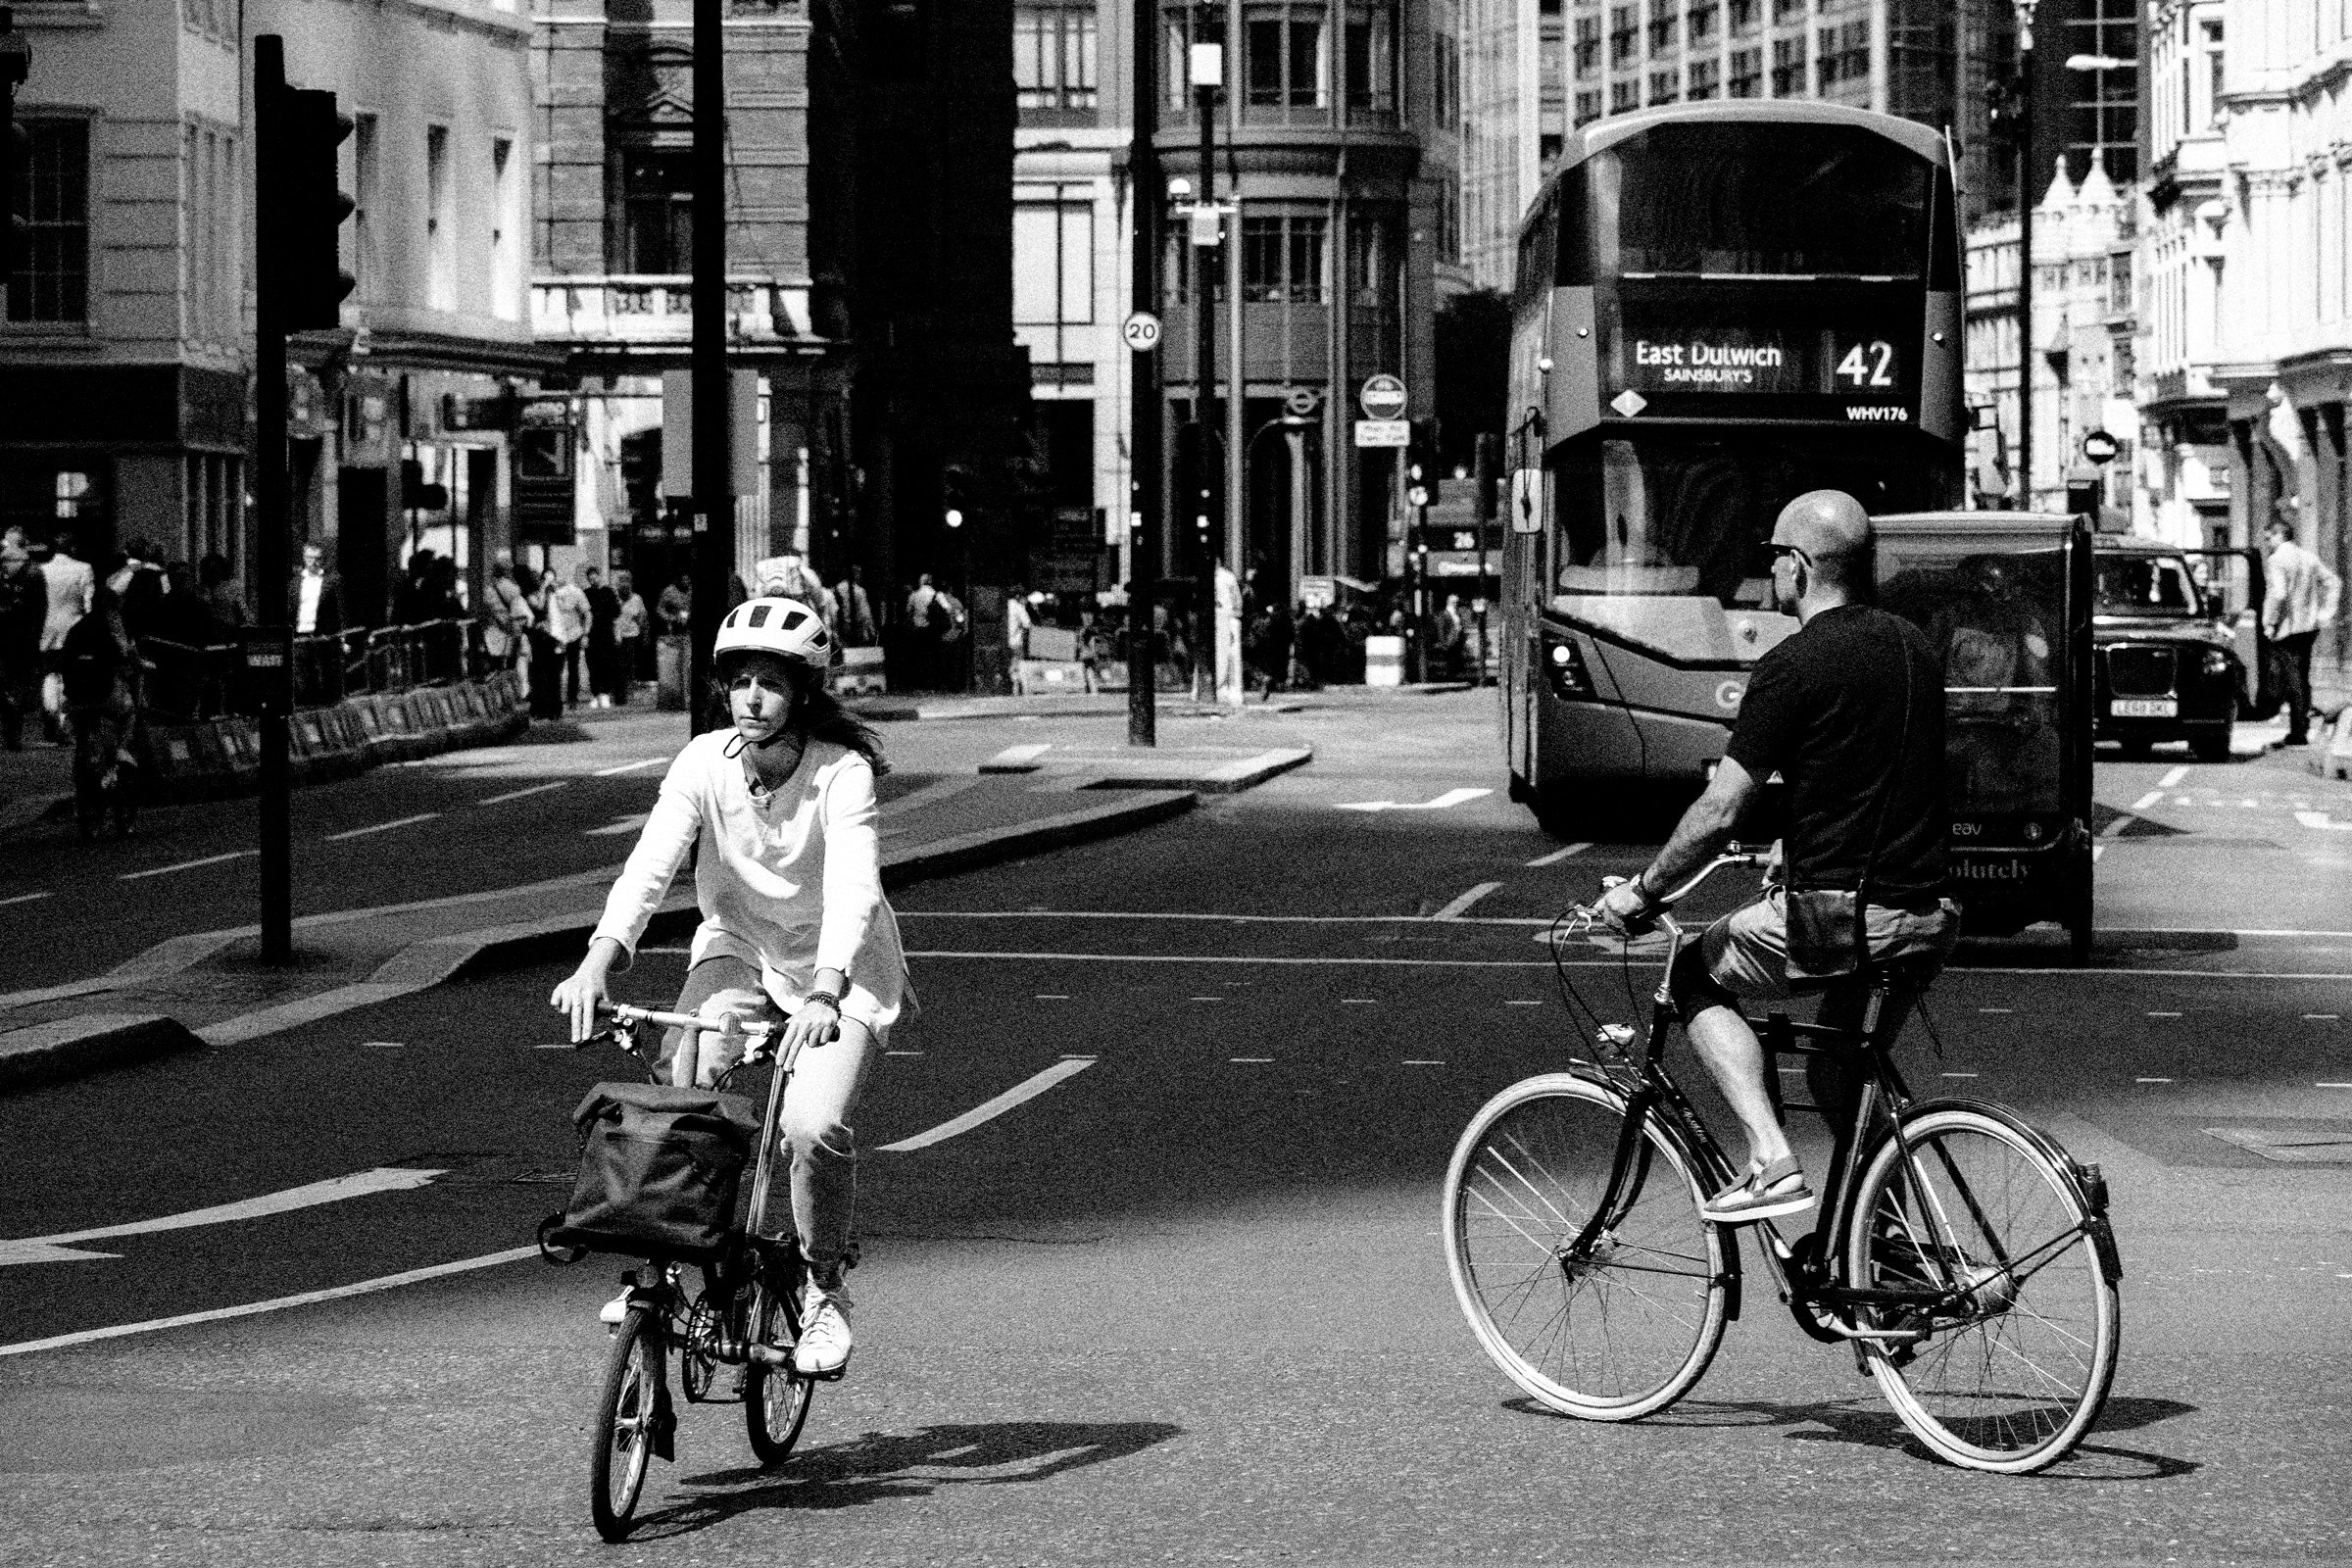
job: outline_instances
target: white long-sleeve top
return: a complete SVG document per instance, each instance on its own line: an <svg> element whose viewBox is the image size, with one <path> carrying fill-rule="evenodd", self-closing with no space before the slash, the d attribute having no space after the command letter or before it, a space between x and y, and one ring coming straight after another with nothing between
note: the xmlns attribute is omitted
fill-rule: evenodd
<svg viewBox="0 0 2352 1568"><path fill-rule="evenodd" d="M810 741L796 770L773 791L755 794L740 759L727 756L732 730L699 735L680 752L663 780L658 800L609 899L594 935L612 938L631 960L645 926L699 839L695 885L703 919L692 944L691 963L727 955L759 967L763 987L786 1009L796 1008L819 969L838 969L850 978L842 1012L878 1030L896 1020L906 995L906 962L896 920L881 889L877 804L872 767L861 755L832 743Z"/></svg>

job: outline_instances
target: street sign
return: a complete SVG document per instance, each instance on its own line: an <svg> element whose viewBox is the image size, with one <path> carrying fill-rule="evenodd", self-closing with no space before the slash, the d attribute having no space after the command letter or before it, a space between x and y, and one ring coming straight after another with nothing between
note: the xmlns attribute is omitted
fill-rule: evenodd
<svg viewBox="0 0 2352 1568"><path fill-rule="evenodd" d="M2082 456L2090 463L2102 466L2112 461L2120 452L2120 442L2115 436L2103 429L2093 429L2082 436L2081 443Z"/></svg>
<svg viewBox="0 0 2352 1568"><path fill-rule="evenodd" d="M1159 318L1150 312L1138 311L1127 316L1122 325L1122 338L1132 352L1143 353L1153 351L1161 340L1162 328Z"/></svg>
<svg viewBox="0 0 2352 1568"><path fill-rule="evenodd" d="M1510 509L1511 527L1514 532L1528 534L1542 532L1548 509L1548 470L1520 468L1513 470Z"/></svg>
<svg viewBox="0 0 2352 1568"><path fill-rule="evenodd" d="M1378 419L1368 418L1354 421L1354 445L1359 448L1388 447L1401 449L1410 446L1410 422L1402 419Z"/></svg>
<svg viewBox="0 0 2352 1568"><path fill-rule="evenodd" d="M1285 398L1286 413L1295 417L1309 417L1317 413L1321 405L1321 394L1312 388L1298 387L1287 391Z"/></svg>
<svg viewBox="0 0 2352 1568"><path fill-rule="evenodd" d="M1335 579L1329 576L1303 575L1298 579L1298 590L1299 602L1308 607L1329 607L1337 601L1337 585Z"/></svg>
<svg viewBox="0 0 2352 1568"><path fill-rule="evenodd" d="M1364 381L1359 393L1359 402L1367 420L1381 422L1396 420L1404 414L1407 402L1406 388L1398 377L1384 372L1372 375Z"/></svg>

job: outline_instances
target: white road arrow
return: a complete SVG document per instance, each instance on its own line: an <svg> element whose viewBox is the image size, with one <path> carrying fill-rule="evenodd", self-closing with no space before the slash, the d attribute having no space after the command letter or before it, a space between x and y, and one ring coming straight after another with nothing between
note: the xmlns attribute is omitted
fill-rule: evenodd
<svg viewBox="0 0 2352 1568"><path fill-rule="evenodd" d="M412 1190L427 1185L444 1170L384 1166L233 1202L141 1221L27 1239L0 1240L0 1266L56 1261L105 1259L121 1254L77 1249L70 1244L242 1221L379 1193Z"/></svg>
<svg viewBox="0 0 2352 1568"><path fill-rule="evenodd" d="M1494 793L1489 788L1454 788L1425 803L1399 803L1386 800L1360 803L1337 803L1335 808L1366 812L1377 812L1391 810L1432 810L1445 809Z"/></svg>
<svg viewBox="0 0 2352 1568"><path fill-rule="evenodd" d="M2298 810L2294 814L2299 824L2309 829L2352 832L2352 822L2340 822L2333 820L2328 812L2313 810Z"/></svg>

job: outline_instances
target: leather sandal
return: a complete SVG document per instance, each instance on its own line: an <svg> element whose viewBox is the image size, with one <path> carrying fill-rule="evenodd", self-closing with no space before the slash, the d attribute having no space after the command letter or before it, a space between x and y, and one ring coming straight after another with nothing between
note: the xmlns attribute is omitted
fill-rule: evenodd
<svg viewBox="0 0 2352 1568"><path fill-rule="evenodd" d="M1801 1211L1812 1206L1816 1198L1805 1179L1799 1162L1791 1155L1752 1169L1741 1179L1713 1196L1700 1206L1701 1218L1716 1223L1735 1224L1751 1222Z"/></svg>

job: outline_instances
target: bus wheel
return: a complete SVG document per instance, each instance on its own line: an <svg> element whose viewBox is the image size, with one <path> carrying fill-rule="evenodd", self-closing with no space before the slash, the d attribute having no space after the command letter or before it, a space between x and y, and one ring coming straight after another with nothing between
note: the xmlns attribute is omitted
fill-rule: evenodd
<svg viewBox="0 0 2352 1568"><path fill-rule="evenodd" d="M1530 808L1541 829L1553 838L1565 840L1574 838L1578 832L1577 812L1573 811L1567 793L1556 787L1548 788L1528 788L1523 792L1525 804Z"/></svg>

